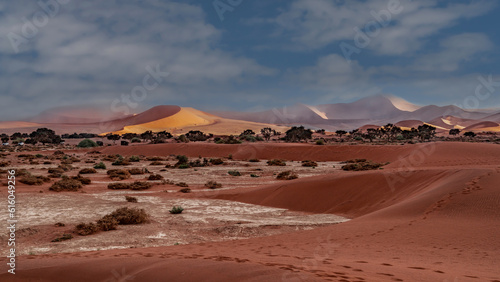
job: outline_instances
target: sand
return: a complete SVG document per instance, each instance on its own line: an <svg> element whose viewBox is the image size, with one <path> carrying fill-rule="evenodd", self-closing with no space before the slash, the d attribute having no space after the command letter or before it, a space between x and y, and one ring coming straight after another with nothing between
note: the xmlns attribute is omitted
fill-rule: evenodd
<svg viewBox="0 0 500 282"><path fill-rule="evenodd" d="M230 153L239 158L247 158L249 154L264 158L302 159L306 155L309 159L340 160L363 157L374 160L392 162L381 170L361 172L336 171L330 174L305 178L283 183L271 184L250 189L223 191L216 198L300 211L337 214L352 218L347 222L315 229L251 239L161 247L31 256L20 256L17 274L13 276L4 272L0 276L1 281L166 281L175 280L183 281L491 281L500 281L500 224L500 189L500 146L492 144L448 142L398 146L323 146L278 144L236 145L174 144L105 148L106 153L161 155L173 153L195 155L200 154L218 156Z"/></svg>

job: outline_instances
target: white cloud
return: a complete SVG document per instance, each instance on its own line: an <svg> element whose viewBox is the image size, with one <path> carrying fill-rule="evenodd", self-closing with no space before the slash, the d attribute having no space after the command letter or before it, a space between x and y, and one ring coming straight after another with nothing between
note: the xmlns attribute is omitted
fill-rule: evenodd
<svg viewBox="0 0 500 282"><path fill-rule="evenodd" d="M404 0L345 1L311 0L296 0L275 19L256 19L252 23L274 23L277 28L274 36L282 36L291 40L293 44L291 48L298 50L313 50L322 48L334 43L338 43L343 41L352 42L356 34L355 27L364 30L367 24L377 22L377 18L374 14L384 14L390 17L389 24L378 29L378 33L371 38L367 48L371 49L380 54L389 55L400 55L420 49L428 37L436 34L446 28L456 25L458 20L476 17L489 11L496 4L492 2L478 1L467 4L450 3L445 6L439 5L439 1L433 0L412 1ZM396 13L389 13L388 4L394 1L400 3ZM387 16L381 19L389 19Z"/></svg>

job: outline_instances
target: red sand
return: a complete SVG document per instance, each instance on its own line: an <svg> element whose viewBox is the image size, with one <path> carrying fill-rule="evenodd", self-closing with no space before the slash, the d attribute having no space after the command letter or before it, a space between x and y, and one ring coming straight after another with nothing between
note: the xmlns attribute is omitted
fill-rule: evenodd
<svg viewBox="0 0 500 282"><path fill-rule="evenodd" d="M106 153L157 155L178 154L213 156L226 156L231 152L234 157L248 158L246 153L254 147L257 158L340 160L362 157L378 161L392 161L383 170L363 172L336 172L330 175L301 179L254 189L219 193L218 197L303 211L336 213L351 216L353 220L341 224L288 234L234 241L154 248L117 250L72 254L60 254L20 257L16 275L0 274L1 281L127 281L169 281L175 279L181 281L316 281L500 281L500 227L498 223L500 218L500 146L491 144L463 143L431 143L416 145L394 146L316 146L279 144L233 145L181 144L105 148Z"/></svg>

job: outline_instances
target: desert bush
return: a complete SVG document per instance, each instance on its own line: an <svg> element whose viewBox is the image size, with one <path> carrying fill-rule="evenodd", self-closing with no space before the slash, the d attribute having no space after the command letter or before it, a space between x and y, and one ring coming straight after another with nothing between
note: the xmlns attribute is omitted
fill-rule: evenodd
<svg viewBox="0 0 500 282"><path fill-rule="evenodd" d="M136 197L129 196L125 196L125 198L127 201L128 202L137 203L138 201Z"/></svg>
<svg viewBox="0 0 500 282"><path fill-rule="evenodd" d="M97 173L96 169L92 168L83 168L85 169L81 169L79 172L79 174L92 174Z"/></svg>
<svg viewBox="0 0 500 282"><path fill-rule="evenodd" d="M179 192L184 193L190 193L191 191L191 189L189 188L182 188L184 189L180 189Z"/></svg>
<svg viewBox="0 0 500 282"><path fill-rule="evenodd" d="M149 164L152 166L161 165L163 165L165 164L159 161L155 161Z"/></svg>
<svg viewBox="0 0 500 282"><path fill-rule="evenodd" d="M210 163L213 165L220 165L224 163L224 161L223 160L219 158L214 158L216 159L210 159Z"/></svg>
<svg viewBox="0 0 500 282"><path fill-rule="evenodd" d="M121 165L123 166L130 165L130 162L129 161L124 159L123 157L121 157L117 158L113 163L112 161L112 165L117 166Z"/></svg>
<svg viewBox="0 0 500 282"><path fill-rule="evenodd" d="M232 176L241 176L241 173L240 172L236 170L231 170L233 171L228 171L228 174Z"/></svg>
<svg viewBox="0 0 500 282"><path fill-rule="evenodd" d="M131 143L141 143L141 139L137 137L135 137L131 139Z"/></svg>
<svg viewBox="0 0 500 282"><path fill-rule="evenodd" d="M63 179L56 182L49 188L49 190L57 192L66 191L77 191L83 187L82 182L78 180L66 178L63 178Z"/></svg>
<svg viewBox="0 0 500 282"><path fill-rule="evenodd" d="M164 158L158 156L154 156L152 157L147 157L146 160L151 161L164 161Z"/></svg>
<svg viewBox="0 0 500 282"><path fill-rule="evenodd" d="M113 169L107 171L108 176L113 180L122 180L130 178L130 173L126 170L117 169Z"/></svg>
<svg viewBox="0 0 500 282"><path fill-rule="evenodd" d="M348 160L343 163L360 163L367 162L367 160L365 159L351 159L353 160Z"/></svg>
<svg viewBox="0 0 500 282"><path fill-rule="evenodd" d="M250 177L257 178L261 176L254 174L250 174Z"/></svg>
<svg viewBox="0 0 500 282"><path fill-rule="evenodd" d="M187 164L182 164L176 167L179 169L187 169L191 167Z"/></svg>
<svg viewBox="0 0 500 282"><path fill-rule="evenodd" d="M124 207L118 209L102 218L107 220L114 219L121 225L140 224L145 223L149 220L149 216L144 209L132 208Z"/></svg>
<svg viewBox="0 0 500 282"><path fill-rule="evenodd" d="M119 223L117 219L113 217L109 217L105 216L104 217L100 219L96 222L99 229L103 231L117 230L116 229Z"/></svg>
<svg viewBox="0 0 500 282"><path fill-rule="evenodd" d="M71 234L64 234L60 237L56 238L51 241L52 242L59 242L72 239L73 237L73 235Z"/></svg>
<svg viewBox="0 0 500 282"><path fill-rule="evenodd" d="M82 148L98 147L97 143L89 139L85 139L78 143L77 147Z"/></svg>
<svg viewBox="0 0 500 282"><path fill-rule="evenodd" d="M85 236L93 234L98 232L99 231L99 227L94 223L81 223L76 226L76 233L82 236Z"/></svg>
<svg viewBox="0 0 500 282"><path fill-rule="evenodd" d="M184 164L188 164L189 160L187 156L183 155L177 155L176 158L178 161L175 166L178 166Z"/></svg>
<svg viewBox="0 0 500 282"><path fill-rule="evenodd" d="M184 209L180 206L172 206L174 207L170 210L168 211L172 214L178 214L182 213Z"/></svg>
<svg viewBox="0 0 500 282"><path fill-rule="evenodd" d="M250 159L249 162L260 162L260 160L258 159Z"/></svg>
<svg viewBox="0 0 500 282"><path fill-rule="evenodd" d="M64 227L65 225L65 224L61 222L58 222L54 224L56 227Z"/></svg>
<svg viewBox="0 0 500 282"><path fill-rule="evenodd" d="M270 160L267 162L268 166L286 166L286 163L284 161L276 159L272 159L274 160Z"/></svg>
<svg viewBox="0 0 500 282"><path fill-rule="evenodd" d="M148 180L162 180L164 177L162 175L156 174L150 174L148 178Z"/></svg>
<svg viewBox="0 0 500 282"><path fill-rule="evenodd" d="M146 172L142 169L138 168L131 168L133 169L128 169L128 172L132 175L141 175L145 173Z"/></svg>
<svg viewBox="0 0 500 282"><path fill-rule="evenodd" d="M144 190L148 189L152 187L152 184L148 182L147 182L136 181L131 184L130 185L130 189L133 190Z"/></svg>
<svg viewBox="0 0 500 282"><path fill-rule="evenodd" d="M20 182L24 184L31 185L41 185L46 182L50 182L50 178L48 177L36 175L33 175L29 174L31 175L26 175L20 178L19 181Z"/></svg>
<svg viewBox="0 0 500 282"><path fill-rule="evenodd" d="M211 189L221 188L222 186L222 184L218 183L215 181L209 181L205 183L205 186Z"/></svg>
<svg viewBox="0 0 500 282"><path fill-rule="evenodd" d="M55 150L57 151L54 151L53 155L64 155L65 153L64 152L60 150Z"/></svg>
<svg viewBox="0 0 500 282"><path fill-rule="evenodd" d="M49 177L52 178L60 178L64 172L64 170L60 168L50 168L48 169L49 175Z"/></svg>
<svg viewBox="0 0 500 282"><path fill-rule="evenodd" d="M79 173L77 176L71 177L71 179L76 180L80 182L84 185L87 185L91 183L91 179L90 178L82 177Z"/></svg>
<svg viewBox="0 0 500 282"><path fill-rule="evenodd" d="M106 165L102 162L99 163L95 165L94 164L94 169L106 169Z"/></svg>
<svg viewBox="0 0 500 282"><path fill-rule="evenodd" d="M318 145L325 145L325 140L323 139L319 139L317 140L316 140L315 144Z"/></svg>
<svg viewBox="0 0 500 282"><path fill-rule="evenodd" d="M8 161L2 161L4 162L0 162L0 167L6 167L10 165L10 162Z"/></svg>
<svg viewBox="0 0 500 282"><path fill-rule="evenodd" d="M128 160L130 162L140 162L140 157L136 156L130 156Z"/></svg>
<svg viewBox="0 0 500 282"><path fill-rule="evenodd" d="M383 166L385 164L380 163L376 163L371 161L364 161L366 162L362 162L346 163L348 164L341 166L342 170L349 171L357 171L372 170L377 169Z"/></svg>
<svg viewBox="0 0 500 282"><path fill-rule="evenodd" d="M131 188L130 183L109 183L108 185L108 189L116 190L129 189Z"/></svg>
<svg viewBox="0 0 500 282"><path fill-rule="evenodd" d="M288 180L297 179L298 177L298 176L295 172L291 171L284 171L280 173L279 173L276 178L279 180Z"/></svg>
<svg viewBox="0 0 500 282"><path fill-rule="evenodd" d="M181 187L189 187L189 185L187 183L183 182L178 182L180 183L176 183L175 185Z"/></svg>
<svg viewBox="0 0 500 282"><path fill-rule="evenodd" d="M316 162L314 161L309 160L305 160L303 161L302 162L302 166L307 167L316 167L318 166Z"/></svg>

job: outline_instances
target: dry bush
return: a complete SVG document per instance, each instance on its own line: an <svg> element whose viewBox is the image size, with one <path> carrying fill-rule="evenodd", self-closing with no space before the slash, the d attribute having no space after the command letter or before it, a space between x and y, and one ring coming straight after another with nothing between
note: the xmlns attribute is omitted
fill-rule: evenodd
<svg viewBox="0 0 500 282"><path fill-rule="evenodd" d="M82 182L79 181L74 179L65 178L63 179L58 181L53 184L49 189L49 190L58 192L65 191L77 191L83 187Z"/></svg>
<svg viewBox="0 0 500 282"><path fill-rule="evenodd" d="M21 177L19 181L20 182L24 184L31 185L41 185L46 182L50 182L50 178L48 177L36 175L26 175L22 177Z"/></svg>
<svg viewBox="0 0 500 282"><path fill-rule="evenodd" d="M107 173L112 180L122 180L130 178L130 174L127 170L117 169L111 169L113 170L108 170Z"/></svg>
<svg viewBox="0 0 500 282"><path fill-rule="evenodd" d="M184 187L188 187L190 186L186 183L184 182L180 182L174 185L177 185L175 186Z"/></svg>
<svg viewBox="0 0 500 282"><path fill-rule="evenodd" d="M108 189L118 190L125 189L130 189L130 183L111 183L109 184L108 185Z"/></svg>
<svg viewBox="0 0 500 282"><path fill-rule="evenodd" d="M210 159L210 163L213 165L219 165L224 164L224 161L223 160L219 158L214 158L216 159Z"/></svg>
<svg viewBox="0 0 500 282"><path fill-rule="evenodd" d="M205 186L211 189L221 188L222 186L222 184L218 183L215 181L207 181L209 182L205 183Z"/></svg>
<svg viewBox="0 0 500 282"><path fill-rule="evenodd" d="M113 162L112 163L113 166L121 166L119 165L123 166L130 165L130 162L122 157L120 157Z"/></svg>
<svg viewBox="0 0 500 282"><path fill-rule="evenodd" d="M154 162L150 163L151 166L163 165L165 164L159 161L152 161Z"/></svg>
<svg viewBox="0 0 500 282"><path fill-rule="evenodd" d="M241 176L241 173L240 172L236 170L231 170L233 171L228 171L228 174L232 176Z"/></svg>
<svg viewBox="0 0 500 282"><path fill-rule="evenodd" d="M309 160L305 160L303 161L302 162L302 166L307 167L316 167L318 166L316 162L314 161Z"/></svg>
<svg viewBox="0 0 500 282"><path fill-rule="evenodd" d="M97 173L96 169L92 168L83 168L85 169L81 169L79 172L79 174L92 174Z"/></svg>
<svg viewBox="0 0 500 282"><path fill-rule="evenodd" d="M76 233L82 236L85 236L93 234L98 232L99 230L99 228L97 224L93 223L80 223L75 227L76 231Z"/></svg>
<svg viewBox="0 0 500 282"><path fill-rule="evenodd" d="M291 171L284 171L280 173L279 173L276 178L279 180L288 180L297 179L298 177L298 176L295 172Z"/></svg>
<svg viewBox="0 0 500 282"><path fill-rule="evenodd" d="M10 162L8 161L2 161L4 162L0 162L0 167L6 167L10 165Z"/></svg>
<svg viewBox="0 0 500 282"><path fill-rule="evenodd" d="M146 160L151 161L164 161L164 158L156 156L152 156L154 157L147 157Z"/></svg>
<svg viewBox="0 0 500 282"><path fill-rule="evenodd" d="M286 163L284 161L276 159L272 159L274 160L270 160L267 162L268 166L286 166Z"/></svg>
<svg viewBox="0 0 500 282"><path fill-rule="evenodd" d="M89 185L91 183L91 179L90 178L82 177L79 173L77 176L71 177L71 179L76 180L80 182L84 185Z"/></svg>
<svg viewBox="0 0 500 282"><path fill-rule="evenodd" d="M96 222L99 229L103 231L117 230L116 229L119 223L117 219L116 218L104 216L104 217L100 219Z"/></svg>
<svg viewBox="0 0 500 282"><path fill-rule="evenodd" d="M125 198L127 201L128 202L137 203L138 201L136 197L129 196L125 196Z"/></svg>
<svg viewBox="0 0 500 282"><path fill-rule="evenodd" d="M110 214L107 215L102 218L104 220L114 219L121 225L140 224L145 223L149 220L149 216L144 209L141 209L124 207L116 210Z"/></svg>
<svg viewBox="0 0 500 282"><path fill-rule="evenodd" d="M157 174L151 174L150 176L149 174L148 180L161 180L165 178L161 175Z"/></svg>
<svg viewBox="0 0 500 282"><path fill-rule="evenodd" d="M190 193L191 191L191 189L189 188L182 188L184 189L180 189L179 192L184 193Z"/></svg>
<svg viewBox="0 0 500 282"><path fill-rule="evenodd" d="M52 242L59 242L69 240L73 238L73 235L71 234L64 234L60 237L56 238L51 241Z"/></svg>
<svg viewBox="0 0 500 282"><path fill-rule="evenodd" d="M180 206L172 206L174 207L170 210L168 211L172 214L178 214L182 213L184 209Z"/></svg>
<svg viewBox="0 0 500 282"><path fill-rule="evenodd" d="M250 159L249 162L260 162L260 160L255 158L254 159Z"/></svg>
<svg viewBox="0 0 500 282"><path fill-rule="evenodd" d="M138 168L131 168L133 169L128 169L128 172L132 175L141 175L145 173L146 172L142 169Z"/></svg>
<svg viewBox="0 0 500 282"><path fill-rule="evenodd" d="M147 182L136 181L131 184L130 185L130 189L133 190L144 190L148 189L152 187L152 184L148 182Z"/></svg>
<svg viewBox="0 0 500 282"><path fill-rule="evenodd" d="M366 161L366 159L363 163L363 161L354 162L346 163L348 164L342 166L342 170L349 171L356 171L373 170L378 169L384 165L385 164L380 163L376 163L371 161Z"/></svg>

